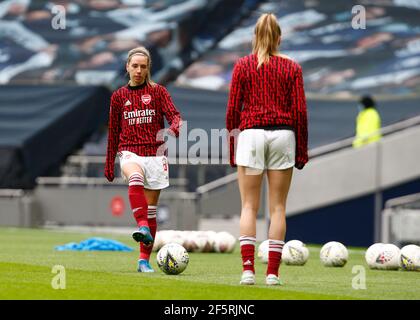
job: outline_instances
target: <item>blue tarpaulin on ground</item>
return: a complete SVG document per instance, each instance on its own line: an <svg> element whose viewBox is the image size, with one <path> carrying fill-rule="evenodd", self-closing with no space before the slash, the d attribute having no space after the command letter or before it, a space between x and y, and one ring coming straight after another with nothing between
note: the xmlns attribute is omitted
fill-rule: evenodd
<svg viewBox="0 0 420 320"><path fill-rule="evenodd" d="M74 251L124 251L128 252L133 251L133 249L115 240L95 237L96 238L90 238L83 241L79 243L72 242L67 244L55 247L56 250L61 251L65 251L69 250Z"/></svg>

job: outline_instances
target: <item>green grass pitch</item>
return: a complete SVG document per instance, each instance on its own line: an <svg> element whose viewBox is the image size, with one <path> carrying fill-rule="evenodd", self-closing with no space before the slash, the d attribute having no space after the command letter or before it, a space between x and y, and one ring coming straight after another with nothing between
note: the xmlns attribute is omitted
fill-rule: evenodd
<svg viewBox="0 0 420 320"><path fill-rule="evenodd" d="M165 275L158 268L155 261L156 253L152 255L151 262L157 272L153 274L144 274L136 272L136 264L138 256L137 244L132 240L130 235L72 233L38 229L3 228L0 231L0 299L146 299L150 300L189 299L211 300L302 299L420 299L420 272L369 270L364 260L364 248L349 248L349 262L342 268L325 268L319 261L319 246L309 246L311 256L305 266L281 266L280 271L285 285L278 287L267 287L264 283L264 273L267 266L260 262L256 262L257 286L240 286L241 261L238 246L232 254L202 253L190 253L190 262L184 273L176 276ZM79 242L93 236L110 238L125 243L136 250L132 252L87 252L55 251L53 247L70 242ZM353 280L358 274L352 272L355 265L364 266L366 274L366 289L355 290L352 286ZM51 271L55 265L62 265L65 269L65 289L53 289L52 282L56 274Z"/></svg>

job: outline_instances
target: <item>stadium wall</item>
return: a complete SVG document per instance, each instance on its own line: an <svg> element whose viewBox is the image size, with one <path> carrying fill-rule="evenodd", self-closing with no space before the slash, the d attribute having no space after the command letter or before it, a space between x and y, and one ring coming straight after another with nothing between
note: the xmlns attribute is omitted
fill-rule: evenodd
<svg viewBox="0 0 420 320"><path fill-rule="evenodd" d="M420 125L384 137L377 143L368 145L357 149L349 148L312 159L302 171L295 170L288 201L288 214L292 215L350 200L412 181L420 177L420 163L415 155L420 149Z"/></svg>
<svg viewBox="0 0 420 320"><path fill-rule="evenodd" d="M379 238L380 214L385 202L389 199L400 196L420 192L420 164L416 156L416 150L420 150L420 127L416 126L384 137L380 142L358 149L348 148L312 159L302 171L295 170L292 184L289 195L287 213L288 229L287 234L288 239L298 239L310 243L323 243L333 240L341 241L347 245L358 246L365 246L371 244L374 240ZM240 213L240 198L237 186L236 173L222 179L226 182L201 195L200 212L202 217L221 216L231 217ZM265 218L266 212L262 203L259 214L259 218Z"/></svg>
<svg viewBox="0 0 420 320"><path fill-rule="evenodd" d="M339 241L346 245L357 246L370 246L372 243L377 242L374 238L375 212L375 194L371 193L360 197L326 206L287 217L287 240L298 239L306 243L323 244L329 241ZM420 188L420 179L416 179L391 188L382 190L382 207L384 207L385 202L390 199L401 196L419 192Z"/></svg>
<svg viewBox="0 0 420 320"><path fill-rule="evenodd" d="M35 179L40 175L58 174L62 161L77 148L102 124L106 122L109 109L103 107L108 105L111 93L107 88L101 86L51 85L41 85L37 86L25 85L0 86L0 152L2 156L0 162L0 188L21 189L33 189L36 185Z"/></svg>
<svg viewBox="0 0 420 320"><path fill-rule="evenodd" d="M92 184L78 185L39 185L35 190L33 196L36 203L42 213L43 224L47 225L68 226L101 226L126 227L135 226L135 221L132 214L128 198L126 185L109 185L100 183L96 185ZM195 230L197 227L197 221L195 199L195 194L193 193L167 191L162 193L158 210L158 218L161 229Z"/></svg>

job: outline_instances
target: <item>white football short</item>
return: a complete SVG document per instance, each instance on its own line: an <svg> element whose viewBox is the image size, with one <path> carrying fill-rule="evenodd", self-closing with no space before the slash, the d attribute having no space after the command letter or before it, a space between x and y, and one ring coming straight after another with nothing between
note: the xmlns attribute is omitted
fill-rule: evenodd
<svg viewBox="0 0 420 320"><path fill-rule="evenodd" d="M246 129L241 131L238 137L236 156L236 164L242 166L260 170L283 170L295 166L295 150L296 144L294 131L286 129L276 130L252 129Z"/></svg>
<svg viewBox="0 0 420 320"><path fill-rule="evenodd" d="M146 189L157 190L163 189L169 187L169 166L168 161L166 156L139 156L134 153L127 151L122 151L118 153L118 154L121 171L121 174L125 181L128 181L128 177L125 176L122 169L125 164L130 163L135 163L139 165L142 169L144 173L144 186Z"/></svg>

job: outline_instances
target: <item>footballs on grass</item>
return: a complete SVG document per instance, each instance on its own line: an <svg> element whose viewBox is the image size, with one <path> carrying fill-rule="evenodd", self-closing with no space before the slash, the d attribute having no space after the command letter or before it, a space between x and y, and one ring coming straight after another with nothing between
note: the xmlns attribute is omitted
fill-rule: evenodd
<svg viewBox="0 0 420 320"><path fill-rule="evenodd" d="M348 257L348 251L346 247L341 243L336 241L332 241L327 243L321 248L320 255L320 259L323 265L329 267L343 267L347 263Z"/></svg>
<svg viewBox="0 0 420 320"><path fill-rule="evenodd" d="M165 273L171 275L176 275L182 273L186 268L189 262L189 257L188 253L185 248L181 245L177 243L170 243L165 245L158 251L156 259L157 259L157 263L160 269Z"/></svg>

